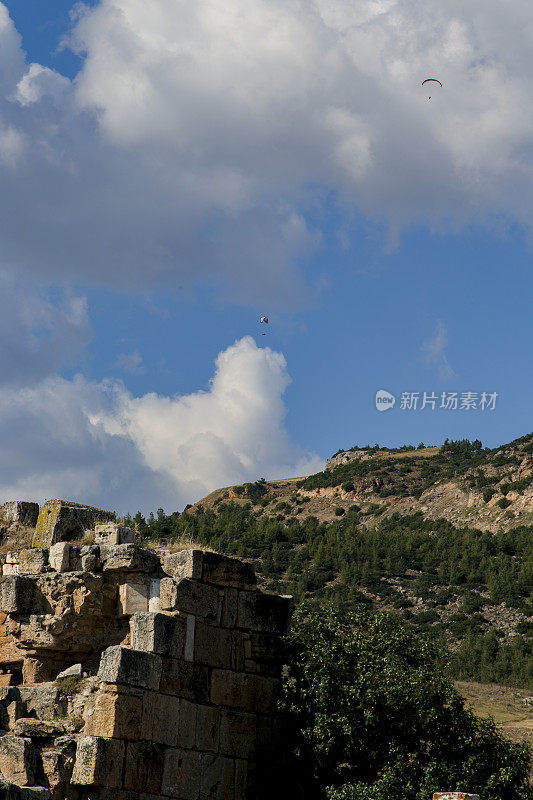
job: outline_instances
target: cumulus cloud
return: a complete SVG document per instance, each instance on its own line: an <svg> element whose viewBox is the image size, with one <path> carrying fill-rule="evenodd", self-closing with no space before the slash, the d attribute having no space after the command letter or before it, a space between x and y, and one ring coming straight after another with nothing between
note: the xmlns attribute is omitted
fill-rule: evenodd
<svg viewBox="0 0 533 800"><path fill-rule="evenodd" d="M322 468L321 458L305 451L292 442L284 426L283 394L289 382L284 356L267 348L258 348L250 336L238 341L217 357L215 374L207 390L184 396L165 397L154 394L134 398L120 383L92 383L79 376L72 381L50 376L35 386L22 389L9 387L0 390L0 493L5 499L28 496L40 500L53 496L68 497L125 511L150 510L161 505L172 511L220 486L254 479L306 474Z"/></svg>
<svg viewBox="0 0 533 800"><path fill-rule="evenodd" d="M424 361L429 366L437 368L439 375L442 380L447 380L456 376L455 372L448 361L446 350L448 342L447 328L441 320L438 319L434 335L423 343L421 349Z"/></svg>
<svg viewBox="0 0 533 800"><path fill-rule="evenodd" d="M397 230L410 223L459 226L499 216L530 227L533 180L533 110L529 101L533 69L530 54L533 24L527 0L512 0L504 6L496 0L429 0L422 5L414 0L226 0L183 0L179 4L161 0L103 0L80 15L69 42L83 57L80 73L73 83L49 68L25 62L20 40L4 5L0 5L0 239L3 264L39 274L43 280L79 280L122 288L140 288L168 281L213 283L232 300L292 301L305 296L298 264L320 241L320 231L309 225L307 211L330 197ZM429 102L420 82L429 75L439 75L445 88Z"/></svg>

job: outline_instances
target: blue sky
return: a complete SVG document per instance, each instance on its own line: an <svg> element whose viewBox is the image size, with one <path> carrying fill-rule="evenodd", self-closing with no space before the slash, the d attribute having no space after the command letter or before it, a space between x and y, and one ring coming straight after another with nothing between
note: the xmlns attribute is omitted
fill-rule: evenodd
<svg viewBox="0 0 533 800"><path fill-rule="evenodd" d="M292 51L260 41L256 83L242 71L242 87L234 89L231 36L218 17L206 27L218 69L202 74L176 63L172 46L161 66L151 52L152 41L176 24L184 53L198 46L203 70L206 51L180 19L145 18L133 0L95 1L80 22L70 18L71 2L4 3L21 38L27 62L42 65L19 86L17 109L11 84L0 112L1 131L21 131L20 141L6 134L9 229L0 227L0 258L12 292L2 354L7 375L15 339L22 377L6 386L0 408L11 429L57 431L57 407L68 424L39 462L29 437L7 437L1 455L0 478L5 495L67 496L124 510L179 508L220 484L316 469L334 451L357 444L441 443L445 438L478 438L491 447L529 432L533 382L530 369L532 276L529 209L532 124L521 119L522 79L517 66L522 39L511 58L497 8L492 1L483 23L474 0L422 21L408 0L389 0L375 19L372 3L360 0L361 18L340 24L350 5L338 0L335 20L287 17L287 29L299 45ZM398 399L403 392L498 392L496 410L401 410ZM354 35L363 54L355 65L332 60L331 104L311 66L345 44ZM361 45L388 35L391 12L400 14L397 51L377 66ZM248 59L264 23L256 8L238 43ZM61 158L18 157L32 136L39 144L54 124L48 148ZM440 68L445 88L428 102L417 80ZM382 388L398 396L394 409L379 414L373 397ZM272 57L272 82L284 104L262 78ZM220 397L211 383L219 354ZM271 318L265 337L257 319L262 313ZM28 302L39 319L42 325L28 323ZM242 395L225 421L236 392ZM526 8L516 0L517 19Z"/></svg>

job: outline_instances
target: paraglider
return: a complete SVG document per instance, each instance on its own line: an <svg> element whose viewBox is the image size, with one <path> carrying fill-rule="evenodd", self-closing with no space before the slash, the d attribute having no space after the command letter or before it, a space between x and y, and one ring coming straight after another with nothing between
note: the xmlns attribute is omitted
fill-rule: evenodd
<svg viewBox="0 0 533 800"><path fill-rule="evenodd" d="M260 319L260 323L263 324L269 324L269 318L266 316L262 316ZM266 335L266 333L264 331L262 335Z"/></svg>
<svg viewBox="0 0 533 800"><path fill-rule="evenodd" d="M434 82L440 85L441 89L443 85L440 80L436 78L426 78L422 83L422 85L424 85L428 83ZM432 99L430 95L428 99Z"/></svg>

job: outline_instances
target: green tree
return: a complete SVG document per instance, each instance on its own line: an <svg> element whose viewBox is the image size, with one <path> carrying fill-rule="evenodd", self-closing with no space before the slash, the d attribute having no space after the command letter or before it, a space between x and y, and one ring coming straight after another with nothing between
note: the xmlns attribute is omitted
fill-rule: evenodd
<svg viewBox="0 0 533 800"><path fill-rule="evenodd" d="M362 606L347 614L328 607L304 605L297 612L289 639L290 669L285 684L285 703L292 721L294 753L315 777L321 796L333 800L430 800L434 791L445 789L478 793L486 800L524 800L532 797L527 781L530 758L527 746L510 743L499 734L493 721L476 718L441 670L442 658L436 644L412 634L395 616L374 612Z"/></svg>

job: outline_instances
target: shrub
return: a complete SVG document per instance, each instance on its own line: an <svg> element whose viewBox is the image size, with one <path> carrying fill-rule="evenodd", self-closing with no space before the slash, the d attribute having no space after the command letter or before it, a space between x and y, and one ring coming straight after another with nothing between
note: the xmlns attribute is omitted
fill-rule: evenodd
<svg viewBox="0 0 533 800"><path fill-rule="evenodd" d="M505 509L511 505L511 501L507 498L503 497L498 500L497 504L500 508Z"/></svg>
<svg viewBox="0 0 533 800"><path fill-rule="evenodd" d="M530 796L526 785L530 759L527 745L515 744L504 739L491 719L478 719L465 705L463 700L440 670L441 656L436 644L412 634L394 615L378 614L362 606L349 613L306 605L297 612L289 642L289 672L284 684L285 702L291 724L291 748L304 776L315 775L320 793L331 800L425 800L441 787L478 793L486 800L525 800Z"/></svg>
<svg viewBox="0 0 533 800"><path fill-rule="evenodd" d="M345 514L345 509L341 507L336 507L334 513L337 516L341 516Z"/></svg>

